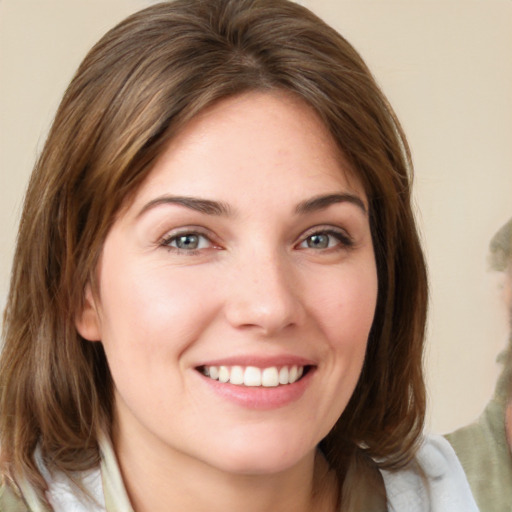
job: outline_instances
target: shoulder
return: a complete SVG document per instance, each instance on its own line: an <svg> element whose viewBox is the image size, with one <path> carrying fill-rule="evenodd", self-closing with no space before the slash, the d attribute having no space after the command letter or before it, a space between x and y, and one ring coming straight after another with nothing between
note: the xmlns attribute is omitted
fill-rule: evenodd
<svg viewBox="0 0 512 512"><path fill-rule="evenodd" d="M479 512L476 505L463 470L450 444L443 438L439 436L430 436L425 438L412 463L404 469L397 471L382 471L383 478L385 483L390 512L443 512L448 510L452 512Z"/></svg>
<svg viewBox="0 0 512 512"><path fill-rule="evenodd" d="M455 451L466 473L470 479L473 474L481 474L481 468L483 464L492 464L495 458L496 453L501 451L498 446L501 438L505 440L504 425L504 418L502 418L503 434L499 438L495 437L490 429L485 413L478 420L455 431L445 436ZM507 447L503 447L503 454Z"/></svg>
<svg viewBox="0 0 512 512"><path fill-rule="evenodd" d="M504 405L492 400L484 412L477 421L458 430L446 436L456 452L464 469L475 496L482 509L507 510L512 500L512 487L510 483L512 479L512 460L506 438Z"/></svg>
<svg viewBox="0 0 512 512"><path fill-rule="evenodd" d="M462 463L466 471L474 466L478 469L482 464L491 463L497 460L508 459L508 448L505 431L505 405L493 399L491 400L482 414L476 421L457 430L445 436L455 450Z"/></svg>

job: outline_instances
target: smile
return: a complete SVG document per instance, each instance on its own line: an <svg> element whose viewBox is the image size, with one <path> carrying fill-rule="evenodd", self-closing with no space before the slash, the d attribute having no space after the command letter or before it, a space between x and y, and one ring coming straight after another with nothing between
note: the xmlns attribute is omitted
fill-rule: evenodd
<svg viewBox="0 0 512 512"><path fill-rule="evenodd" d="M276 387L296 383L307 371L308 367L302 366L294 365L281 367L273 366L264 368L260 368L252 366L203 366L199 368L200 372L211 379L216 380L222 383L228 383L240 386L253 387Z"/></svg>

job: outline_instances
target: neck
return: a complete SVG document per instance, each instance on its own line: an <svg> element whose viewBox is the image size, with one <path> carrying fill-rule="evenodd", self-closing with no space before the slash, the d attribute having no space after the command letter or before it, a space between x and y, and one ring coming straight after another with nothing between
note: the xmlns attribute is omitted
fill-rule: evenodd
<svg viewBox="0 0 512 512"><path fill-rule="evenodd" d="M172 510L186 510L190 512L263 512L270 510L274 512L331 512L335 511L337 496L337 482L322 456L314 452L308 454L293 467L276 473L251 475L226 472L191 458L186 454L167 449L153 450L138 436L126 436L117 431L114 435L114 446L124 483L135 512L156 512Z"/></svg>

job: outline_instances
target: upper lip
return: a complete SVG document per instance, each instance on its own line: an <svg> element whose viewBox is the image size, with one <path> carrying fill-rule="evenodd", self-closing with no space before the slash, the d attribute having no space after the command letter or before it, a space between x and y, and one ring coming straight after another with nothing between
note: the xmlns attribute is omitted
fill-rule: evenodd
<svg viewBox="0 0 512 512"><path fill-rule="evenodd" d="M310 359L299 356L293 355L265 356L259 355L240 355L234 356L226 357L205 361L195 366L197 367L212 366L241 366L245 367L250 366L260 368L292 366L315 366L315 362Z"/></svg>

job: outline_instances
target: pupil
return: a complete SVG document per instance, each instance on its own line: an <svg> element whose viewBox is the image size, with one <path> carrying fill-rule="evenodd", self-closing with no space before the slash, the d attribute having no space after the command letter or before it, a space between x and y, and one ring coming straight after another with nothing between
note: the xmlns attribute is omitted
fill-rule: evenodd
<svg viewBox="0 0 512 512"><path fill-rule="evenodd" d="M311 248L327 248L328 246L328 236L323 234L316 234L318 235L313 235L309 238L308 242L308 246Z"/></svg>
<svg viewBox="0 0 512 512"><path fill-rule="evenodd" d="M183 249L193 249L197 248L198 244L198 236L196 235L183 235L178 238L176 242L177 243L177 247Z"/></svg>

